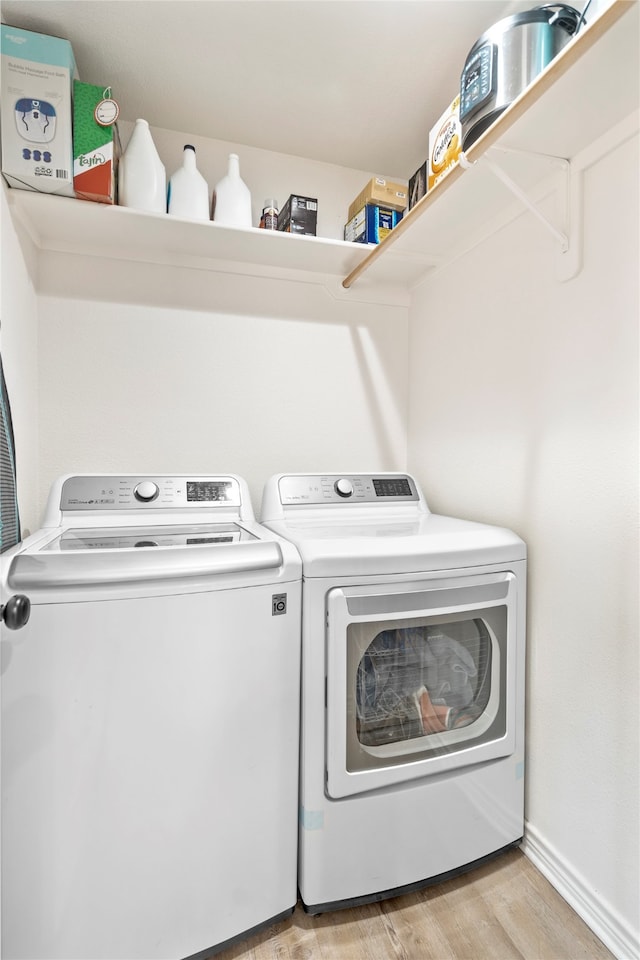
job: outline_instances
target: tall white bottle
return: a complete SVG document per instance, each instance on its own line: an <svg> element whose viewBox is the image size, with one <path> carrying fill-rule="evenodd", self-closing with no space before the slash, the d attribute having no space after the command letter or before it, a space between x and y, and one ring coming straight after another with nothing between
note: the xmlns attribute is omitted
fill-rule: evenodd
<svg viewBox="0 0 640 960"><path fill-rule="evenodd" d="M167 209L169 214L187 218L209 220L209 192L207 182L197 169L195 147L186 143L183 154L183 165L173 173L169 181L167 201Z"/></svg>
<svg viewBox="0 0 640 960"><path fill-rule="evenodd" d="M230 153L229 158L228 174L216 184L215 191L214 222L225 225L237 227L252 227L251 196L249 189L240 176L238 155Z"/></svg>
<svg viewBox="0 0 640 960"><path fill-rule="evenodd" d="M118 203L121 205L149 212L166 213L166 173L154 143L147 120L137 119L129 141L119 163L118 183L119 189Z"/></svg>

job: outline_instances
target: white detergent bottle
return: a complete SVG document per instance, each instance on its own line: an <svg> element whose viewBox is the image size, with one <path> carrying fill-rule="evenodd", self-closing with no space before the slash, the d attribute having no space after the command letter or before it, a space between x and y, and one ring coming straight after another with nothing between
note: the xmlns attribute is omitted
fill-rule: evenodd
<svg viewBox="0 0 640 960"><path fill-rule="evenodd" d="M171 177L169 181L167 201L167 209L169 214L192 219L209 220L209 192L207 182L197 169L195 147L189 144L184 145L183 164Z"/></svg>
<svg viewBox="0 0 640 960"><path fill-rule="evenodd" d="M166 213L166 173L154 143L147 120L137 119L126 149L120 160L118 178L119 195L118 204L147 212Z"/></svg>
<svg viewBox="0 0 640 960"><path fill-rule="evenodd" d="M252 227L251 195L249 189L240 176L238 155L230 153L229 160L228 173L216 184L213 220L219 224L236 227Z"/></svg>

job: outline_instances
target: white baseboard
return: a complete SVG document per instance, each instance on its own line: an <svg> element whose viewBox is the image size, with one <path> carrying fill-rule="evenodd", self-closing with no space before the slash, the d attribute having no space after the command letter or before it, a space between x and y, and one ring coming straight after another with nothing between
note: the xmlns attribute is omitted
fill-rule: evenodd
<svg viewBox="0 0 640 960"><path fill-rule="evenodd" d="M526 823L522 850L534 865L538 869L618 960L640 960L640 937L612 906L598 899L595 892L571 866L534 827Z"/></svg>

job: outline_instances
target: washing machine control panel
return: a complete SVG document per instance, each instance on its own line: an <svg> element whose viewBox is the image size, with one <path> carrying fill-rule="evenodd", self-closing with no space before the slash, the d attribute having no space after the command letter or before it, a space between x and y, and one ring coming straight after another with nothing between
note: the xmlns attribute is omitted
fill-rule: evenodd
<svg viewBox="0 0 640 960"><path fill-rule="evenodd" d="M60 509L65 512L76 511L179 509L197 509L217 507L241 507L240 486L236 478L231 476L199 477L164 475L153 476L117 475L91 476L84 475L67 478L62 487Z"/></svg>
<svg viewBox="0 0 640 960"><path fill-rule="evenodd" d="M353 503L358 502L372 504L378 503L419 501L419 496L412 478L401 474L372 474L370 475L304 475L284 476L279 479L279 490L281 503L285 505Z"/></svg>

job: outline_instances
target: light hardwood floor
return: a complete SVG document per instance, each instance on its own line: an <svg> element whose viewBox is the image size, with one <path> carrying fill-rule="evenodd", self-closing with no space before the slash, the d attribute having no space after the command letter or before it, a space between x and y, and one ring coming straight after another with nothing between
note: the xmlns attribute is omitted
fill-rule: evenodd
<svg viewBox="0 0 640 960"><path fill-rule="evenodd" d="M612 960L612 955L519 850L514 850L469 874L403 897L315 917L306 915L299 904L290 918L218 954L216 960Z"/></svg>

